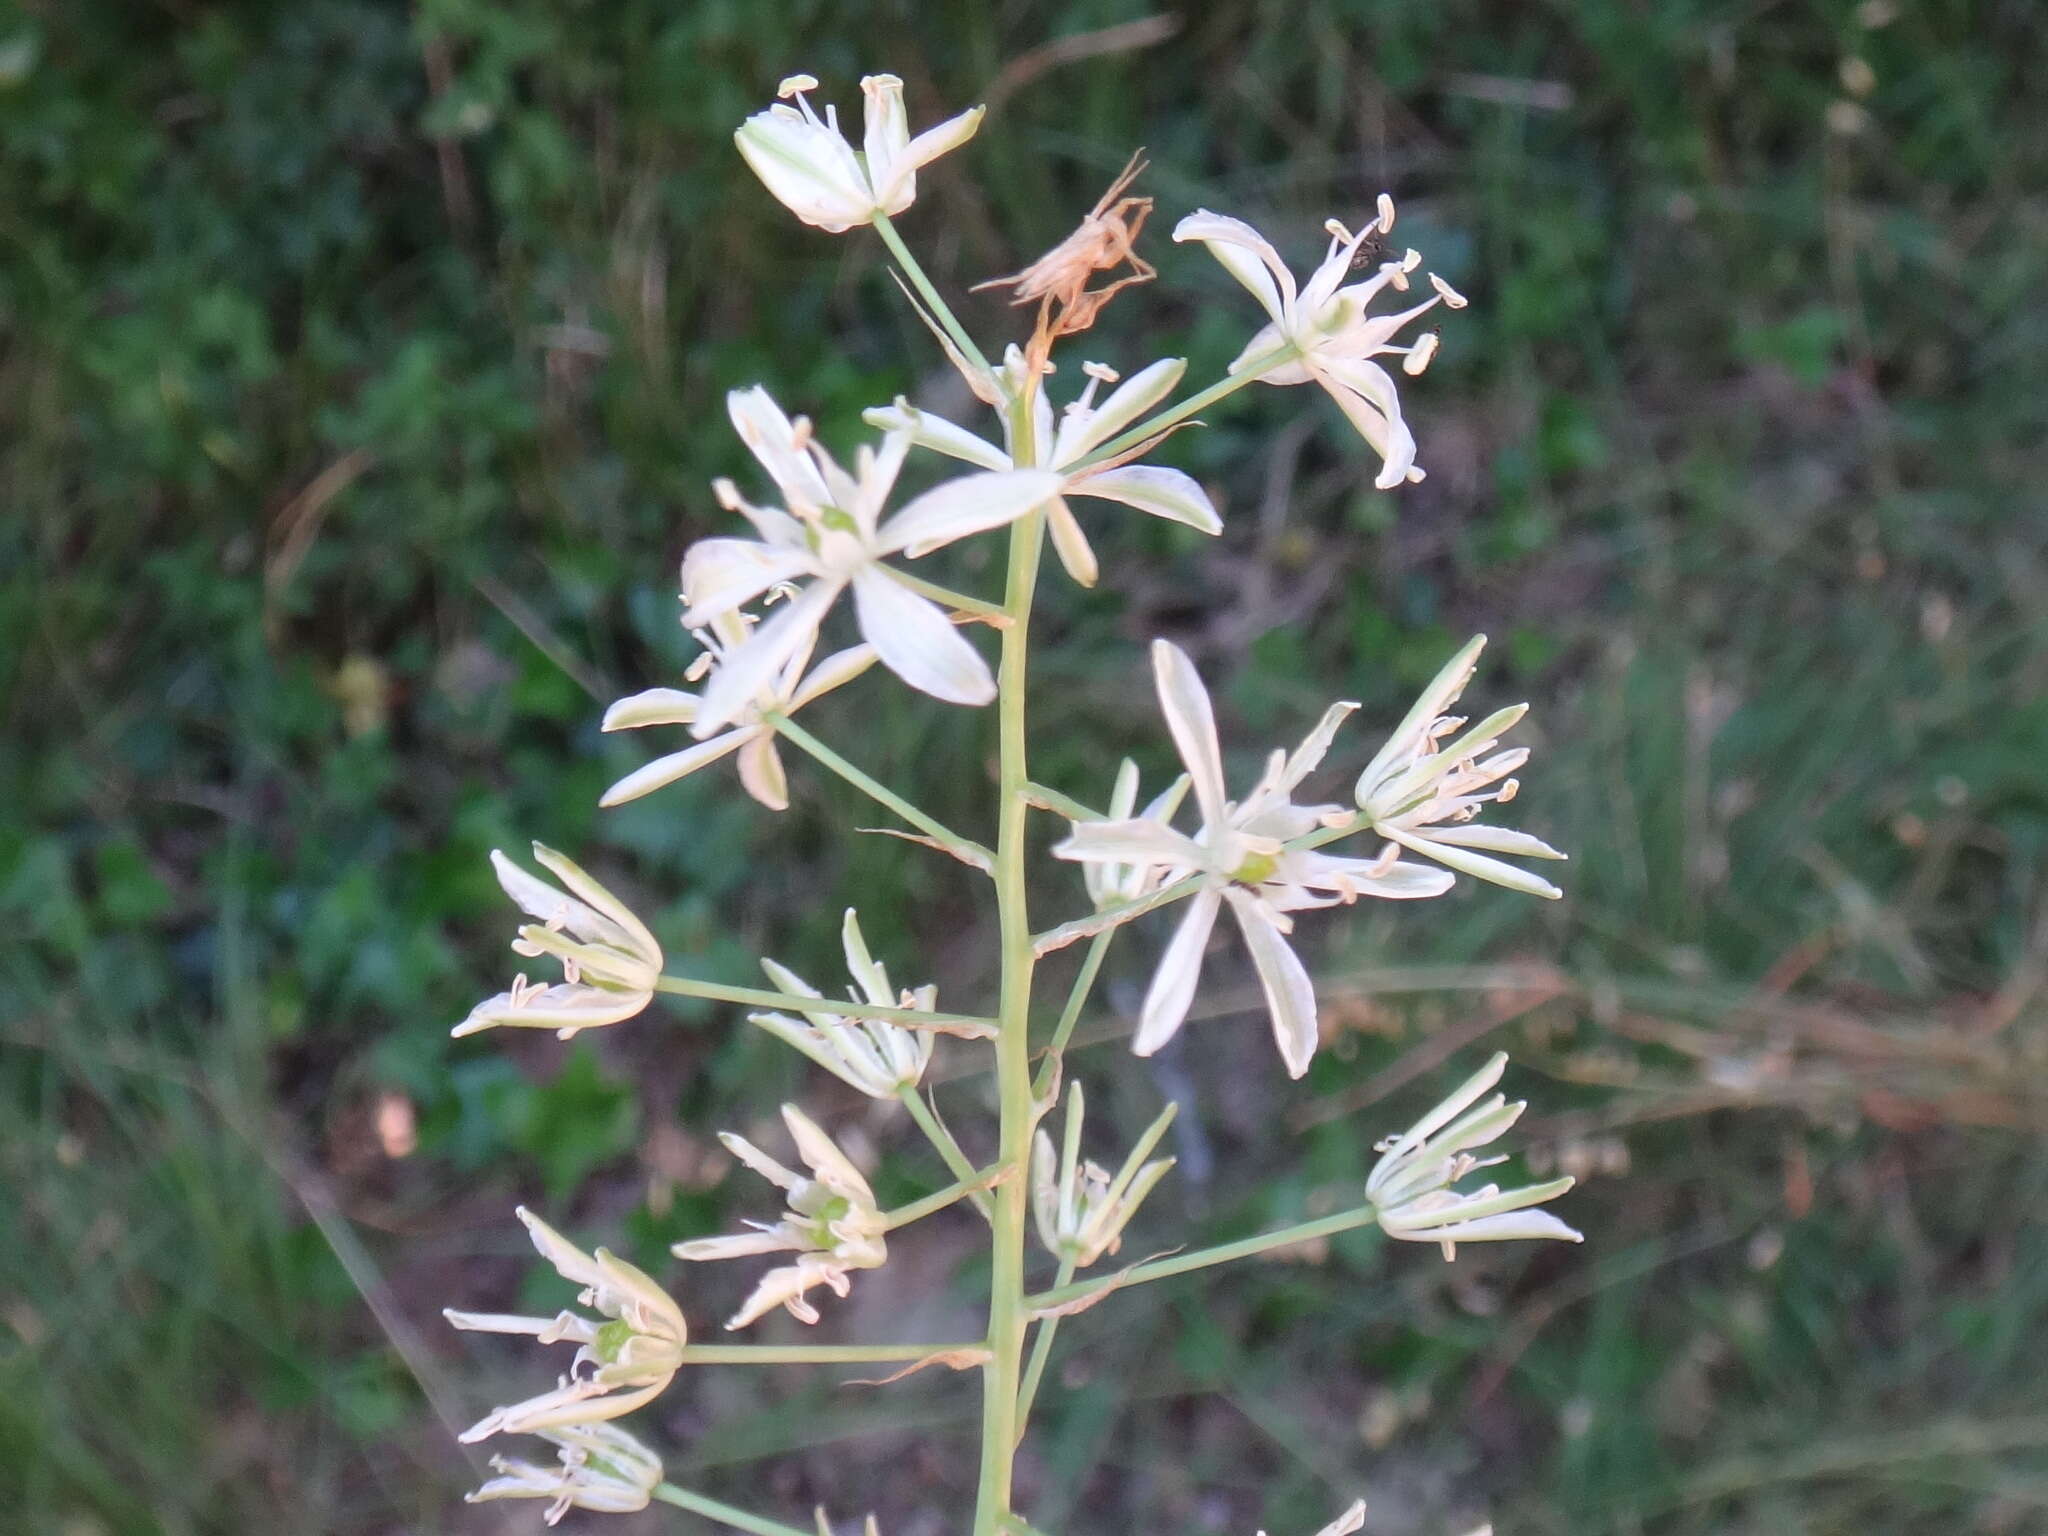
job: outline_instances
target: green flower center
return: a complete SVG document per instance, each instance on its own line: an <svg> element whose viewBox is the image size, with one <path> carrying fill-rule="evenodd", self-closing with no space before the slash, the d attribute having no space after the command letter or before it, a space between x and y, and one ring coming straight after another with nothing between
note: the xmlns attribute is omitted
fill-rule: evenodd
<svg viewBox="0 0 2048 1536"><path fill-rule="evenodd" d="M1251 853L1230 876L1232 880L1250 886L1258 886L1271 879L1280 863L1276 855L1261 853Z"/></svg>
<svg viewBox="0 0 2048 1536"><path fill-rule="evenodd" d="M635 1329L623 1319L614 1319L599 1327L592 1348L595 1355L605 1363L617 1363L635 1335Z"/></svg>

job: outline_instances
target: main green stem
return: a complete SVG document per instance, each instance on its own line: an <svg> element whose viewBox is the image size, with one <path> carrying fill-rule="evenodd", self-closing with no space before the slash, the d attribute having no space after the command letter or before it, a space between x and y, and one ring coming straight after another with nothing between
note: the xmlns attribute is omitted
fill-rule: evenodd
<svg viewBox="0 0 2048 1536"><path fill-rule="evenodd" d="M1026 693L1031 609L1042 549L1044 512L1036 509L1012 525L1005 602L1012 623L1002 632L998 703L1000 801L996 867L1001 963L996 1060L1000 1118L998 1163L1015 1174L995 1190L991 1291L987 1343L991 1358L984 1367L981 1457L974 1536L997 1536L1009 1514L1027 1317L1023 1282L1028 1191L1025 1177L1033 1119L1029 1034L1031 987L1035 960L1028 917L1025 858L1027 813ZM1018 463L1033 463L1029 402L1024 400L1013 411L1013 456Z"/></svg>

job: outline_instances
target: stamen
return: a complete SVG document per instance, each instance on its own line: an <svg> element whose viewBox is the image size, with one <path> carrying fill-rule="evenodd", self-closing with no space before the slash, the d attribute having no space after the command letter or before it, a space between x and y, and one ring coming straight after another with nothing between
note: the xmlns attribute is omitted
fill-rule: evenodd
<svg viewBox="0 0 2048 1536"><path fill-rule="evenodd" d="M777 95L779 99L788 99L799 96L803 92L816 89L819 83L816 78L807 74L798 74L784 78L777 87Z"/></svg>
<svg viewBox="0 0 2048 1536"><path fill-rule="evenodd" d="M1394 226L1396 215L1395 204L1390 195L1382 191L1377 197L1377 224L1382 235L1389 234Z"/></svg>
<svg viewBox="0 0 2048 1536"><path fill-rule="evenodd" d="M1404 373L1411 377L1420 376L1430 364L1439 346L1439 332L1431 331L1426 333L1410 347L1402 365Z"/></svg>
<svg viewBox="0 0 2048 1536"><path fill-rule="evenodd" d="M1431 272L1429 279L1436 291L1441 295L1446 306L1455 310L1467 307L1469 300L1459 293L1440 277Z"/></svg>

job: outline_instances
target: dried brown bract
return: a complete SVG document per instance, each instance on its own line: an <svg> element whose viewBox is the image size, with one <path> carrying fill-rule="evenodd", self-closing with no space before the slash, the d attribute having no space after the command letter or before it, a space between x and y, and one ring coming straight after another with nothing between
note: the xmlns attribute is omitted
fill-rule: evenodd
<svg viewBox="0 0 2048 1536"><path fill-rule="evenodd" d="M1135 243L1154 205L1150 197L1124 195L1146 165L1139 150L1075 230L1051 250L1020 271L976 285L976 291L997 287L1012 287L1014 305L1036 303L1041 306L1028 357L1042 364L1054 339L1088 330L1104 305L1123 287L1153 279L1156 270L1136 252ZM1129 270L1093 290L1087 286L1095 275L1114 271L1121 266Z"/></svg>

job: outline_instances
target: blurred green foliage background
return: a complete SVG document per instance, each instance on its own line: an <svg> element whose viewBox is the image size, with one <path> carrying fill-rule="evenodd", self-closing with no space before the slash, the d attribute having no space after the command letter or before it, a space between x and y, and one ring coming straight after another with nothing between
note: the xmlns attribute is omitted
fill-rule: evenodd
<svg viewBox="0 0 2048 1536"><path fill-rule="evenodd" d="M1203 204L1253 219L1302 262L1385 187L1402 200L1401 235L1474 299L1408 397L1430 480L1388 497L1336 412L1309 390L1252 390L1166 452L1211 485L1230 527L1219 541L1092 516L1107 577L1086 595L1053 578L1038 696L1037 776L1095 799L1124 751L1164 770L1139 643L1166 632L1197 652L1236 742L1293 741L1331 696L1365 701L1350 767L1465 633L1495 637L1472 701L1537 703L1520 822L1575 853L1557 906L1469 888L1425 911L1347 911L1314 929L1331 1041L1305 1085L1286 1085L1255 1019L1212 1017L1151 1065L1109 1044L1075 1057L1113 1125L1182 1098L1181 1167L1132 1237L1138 1255L1349 1204L1381 1136L1501 1043L1516 1052L1532 1164L1588 1174L1566 1205L1584 1248L1436 1256L1355 1234L1323 1251L1156 1286L1070 1322L1021 1481L1041 1530L1311 1531L1363 1491L1373 1536L1466 1532L2022 1533L2048 1530L2048 1233L2048 786L2048 304L2048 70L2036 8L2013 0L1495 0L923 5L899 0L78 1L0 11L0 678L0 1529L39 1534L528 1529L533 1510L457 1504L474 1471L447 1433L550 1368L447 1333L437 1308L566 1302L519 1250L515 1200L674 1276L663 1246L759 1207L710 1140L796 1094L876 1149L885 1193L940 1183L929 1156L720 1008L668 1008L579 1042L446 1036L512 966L486 850L539 838L582 857L649 914L679 969L747 981L761 952L834 979L837 912L857 901L878 954L956 1008L986 1001L994 945L975 877L897 842L847 834L873 814L806 766L780 819L715 773L601 816L596 795L651 746L596 733L602 701L680 673L674 565L720 518L707 481L750 471L723 417L723 391L758 379L849 449L863 408L904 390L958 412L873 240L802 229L746 176L728 135L798 67L849 109L862 71L903 74L917 122L987 99L982 137L927 178L905 231L956 292L1055 243L1141 143L1161 281L1120 298L1082 354L1128 368L1170 349L1210 378L1247 338L1251 304L1170 222ZM800 1520L814 1501L912 1535L948 1530L971 1485L972 1381L925 1375L890 1389L702 1369L642 1418L680 1481ZM811 726L960 825L987 816L991 724L875 676L817 710ZM820 1336L973 1329L966 1216L908 1237ZM1157 933L1118 948L1109 1001L1141 984ZM984 1089L965 1050L942 1058L958 1121ZM743 1276L686 1276L707 1326ZM984 337L1018 334L1020 319L985 295L965 307ZM1045 870L1038 910L1077 909L1072 871Z"/></svg>

